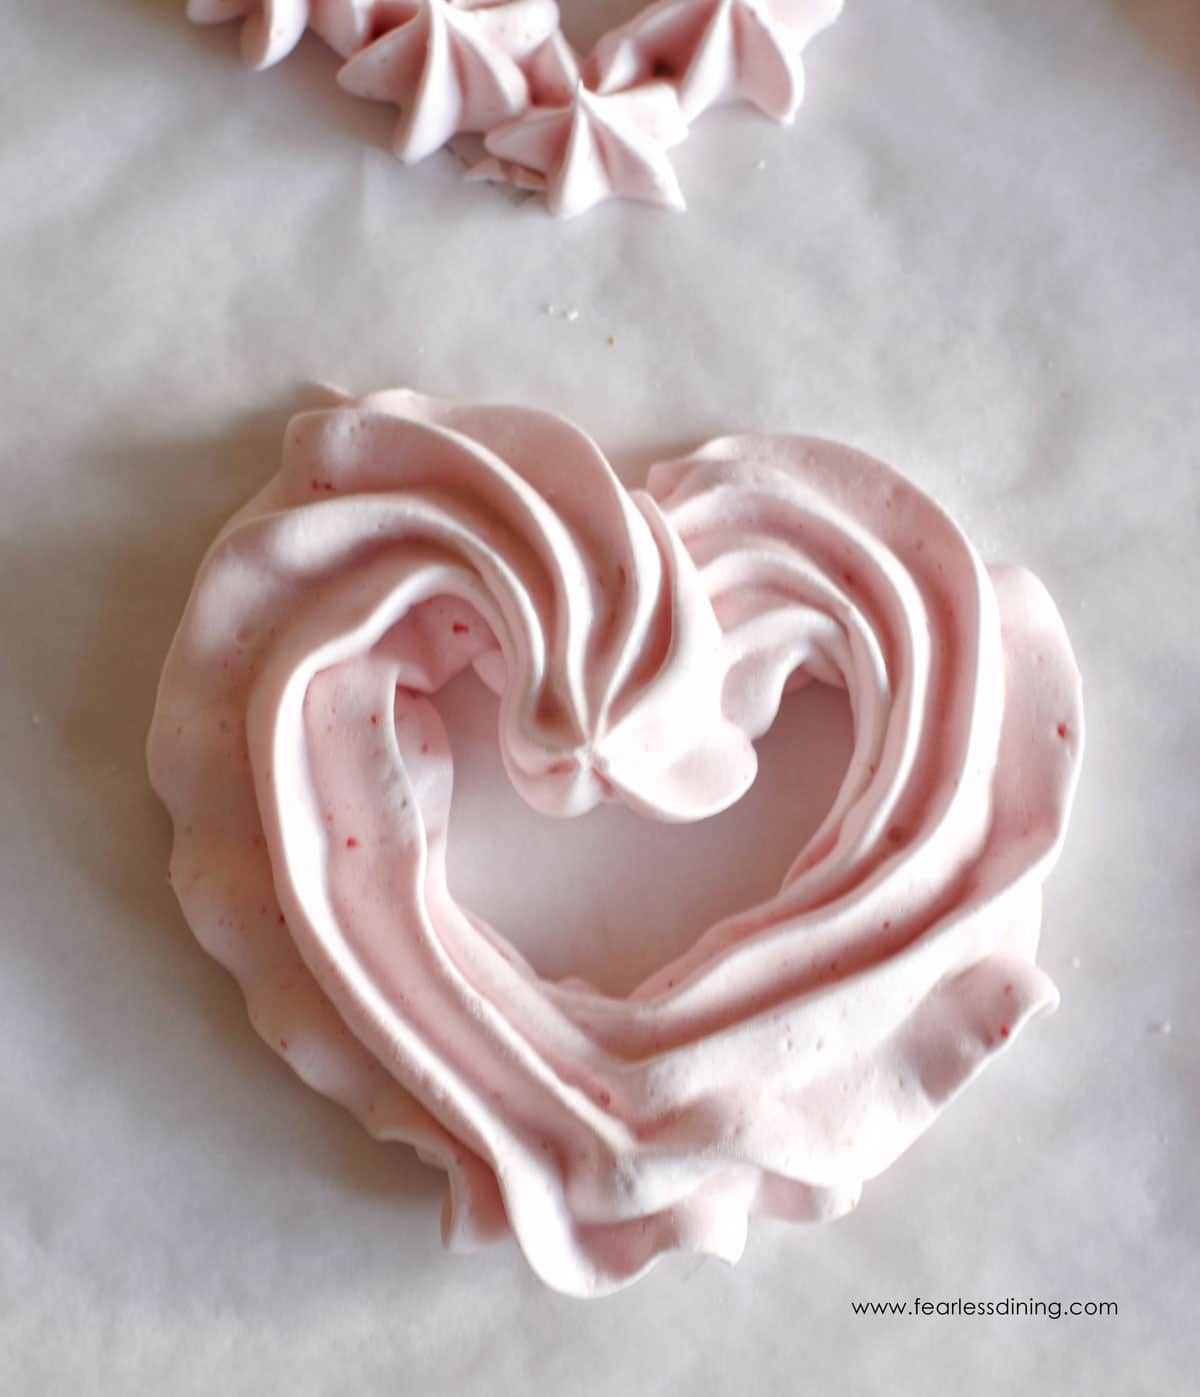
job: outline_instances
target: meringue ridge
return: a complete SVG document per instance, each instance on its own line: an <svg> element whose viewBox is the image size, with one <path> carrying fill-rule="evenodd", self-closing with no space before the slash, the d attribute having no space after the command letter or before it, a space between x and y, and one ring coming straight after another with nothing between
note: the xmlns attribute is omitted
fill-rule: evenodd
<svg viewBox="0 0 1200 1397"><path fill-rule="evenodd" d="M753 1214L814 1221L835 1218L1058 993L1035 961L1043 884L1062 846L1083 747L1081 682L1061 620L1043 586L1023 568L986 566L944 510L899 473L843 445L788 435L729 436L650 470L644 489L625 489L594 442L565 420L525 408L459 406L396 390L292 420L279 473L226 525L206 555L164 668L147 746L151 780L174 820L171 883L197 939L240 980L255 1028L303 1079L353 1112L376 1137L406 1141L450 1176L442 1229L449 1245L465 1248L510 1233L546 1284L585 1297L625 1286L664 1253L682 1248L737 1259ZM695 822L730 806L755 780L756 749L788 688L815 681L845 688L853 713L854 753L822 825L802 840L775 895L697 932L689 948L625 996L541 978L501 934L454 900L445 877L453 762L436 694L466 668L496 693L498 746L512 786L539 812L566 819L612 801L653 819Z"/></svg>

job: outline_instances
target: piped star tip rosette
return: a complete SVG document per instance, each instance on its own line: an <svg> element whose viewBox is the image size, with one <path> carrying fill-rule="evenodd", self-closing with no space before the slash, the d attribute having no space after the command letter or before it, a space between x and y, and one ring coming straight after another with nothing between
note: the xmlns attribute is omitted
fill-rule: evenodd
<svg viewBox="0 0 1200 1397"><path fill-rule="evenodd" d="M310 27L345 60L338 81L350 93L400 108L393 149L407 164L421 160L461 135L482 135L486 153L468 169L468 176L543 192L551 213L572 217L611 197L624 197L682 210L685 202L666 151L686 138L689 123L713 106L743 100L784 125L792 121L804 95L803 51L811 39L840 15L843 0L659 0L602 37L588 55L580 55L562 32L557 0L188 0L188 16L202 25L241 17L243 57L252 68L268 67L288 54Z"/></svg>
<svg viewBox="0 0 1200 1397"><path fill-rule="evenodd" d="M442 1229L449 1244L466 1247L510 1231L546 1284L582 1297L618 1289L674 1248L738 1258L752 1213L803 1221L835 1218L928 1127L948 1101L1057 994L1035 962L1044 880L1059 852L1083 747L1080 681L1062 623L1046 591L1028 571L986 567L946 513L892 469L843 446L791 436L731 436L650 471L646 489L626 490L592 440L564 420L525 408L456 406L396 391L292 420L278 476L224 528L204 560L163 674L148 747L152 780L173 818L172 884L195 935L241 982L256 1029L306 1082L349 1108L377 1138L406 1141L450 1176ZM501 935L453 899L445 873L453 764L437 691L468 667L498 696L497 741L509 779L537 811L568 817L613 800L653 819L696 821L732 805L756 777L756 747L787 690L813 680L846 688L854 720L853 756L821 828L802 842L776 896L697 932L690 949L624 998L541 977Z"/></svg>

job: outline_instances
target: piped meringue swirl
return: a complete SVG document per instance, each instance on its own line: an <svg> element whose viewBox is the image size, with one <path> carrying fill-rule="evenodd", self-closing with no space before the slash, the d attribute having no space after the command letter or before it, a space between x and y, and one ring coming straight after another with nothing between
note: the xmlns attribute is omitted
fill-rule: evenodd
<svg viewBox="0 0 1200 1397"><path fill-rule="evenodd" d="M594 443L566 421L527 409L456 406L398 391L292 420L279 475L225 527L206 557L164 670L148 746L151 778L175 822L171 880L195 935L241 981L255 1026L306 1081L352 1110L377 1137L407 1141L450 1175L443 1234L462 1247L511 1231L540 1278L583 1297L619 1288L672 1248L739 1257L751 1213L814 1220L838 1216L1057 991L1035 964L1043 881L1059 852L1083 749L1080 681L1063 626L1044 588L1024 570L986 567L945 512L900 475L847 447L791 436L728 437L651 471L645 490L625 490ZM697 821L734 803L756 776L755 740L770 726L785 690L813 680L845 687L854 719L854 753L836 800L771 899L697 932L691 948L624 998L540 978L500 933L454 901L445 879L452 762L436 692L468 666L498 695L498 743L511 783L536 810L564 817L616 800L651 818Z"/></svg>

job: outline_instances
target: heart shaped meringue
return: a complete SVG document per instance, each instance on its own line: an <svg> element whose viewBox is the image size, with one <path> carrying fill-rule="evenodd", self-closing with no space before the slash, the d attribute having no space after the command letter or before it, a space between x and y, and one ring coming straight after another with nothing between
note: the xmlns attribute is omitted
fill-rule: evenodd
<svg viewBox="0 0 1200 1397"><path fill-rule="evenodd" d="M443 1233L465 1246L511 1231L540 1278L581 1297L619 1288L672 1248L739 1257L752 1212L812 1221L841 1215L983 1065L1058 996L1035 962L1043 881L1059 853L1082 752L1081 684L1063 626L1045 589L1024 570L986 567L941 508L891 469L844 446L792 436L730 436L651 470L645 490L626 490L592 441L564 420L522 408L458 406L395 391L292 420L279 474L227 524L206 556L164 669L148 747L151 777L175 824L171 877L186 918L203 945L241 981L256 1029L309 1084L347 1106L378 1138L406 1140L450 1175ZM814 680L847 689L854 721L854 751L836 800L771 899L697 932L692 947L625 997L541 979L502 936L453 900L444 875L453 763L435 695L467 666L497 693L499 749L514 787L538 810L565 817L617 800L654 819L699 820L734 803L756 775L755 739L769 728L785 688Z"/></svg>

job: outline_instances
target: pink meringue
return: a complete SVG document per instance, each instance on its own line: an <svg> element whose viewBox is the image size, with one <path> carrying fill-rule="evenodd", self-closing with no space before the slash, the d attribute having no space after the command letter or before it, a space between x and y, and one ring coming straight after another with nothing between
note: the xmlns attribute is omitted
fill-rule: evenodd
<svg viewBox="0 0 1200 1397"><path fill-rule="evenodd" d="M428 157L459 132L485 132L523 112L529 104L529 84L517 61L534 53L556 30L558 19L555 0L416 0L412 17L351 57L338 74L339 84L357 96L396 103L404 110L393 141L396 154L408 164Z"/></svg>
<svg viewBox="0 0 1200 1397"><path fill-rule="evenodd" d="M581 80L581 74L578 56L560 30L556 31L530 55L524 65L530 88L531 103L536 106L564 106L570 103Z"/></svg>
<svg viewBox="0 0 1200 1397"><path fill-rule="evenodd" d="M270 66L291 52L307 28L311 9L310 0L188 0L187 15L194 23L213 24L244 17L242 33L242 52L244 60L249 66L259 69Z"/></svg>
<svg viewBox="0 0 1200 1397"><path fill-rule="evenodd" d="M313 14L309 24L329 46L343 58L348 58L380 35L407 21L413 9L413 0L313 0Z"/></svg>
<svg viewBox="0 0 1200 1397"><path fill-rule="evenodd" d="M683 196L665 151L686 135L686 123L716 103L745 99L782 122L791 121L803 94L802 50L810 39L839 15L842 0L660 0L604 37L582 61L562 31L557 0L188 0L188 14L206 24L244 16L243 51L250 66L265 67L287 54L310 26L346 60L338 81L354 95L397 104L402 112L393 147L409 163L424 159L461 133L483 133L491 143L489 156L470 165L467 175L545 191L551 211L568 217L616 195L683 209Z"/></svg>
<svg viewBox="0 0 1200 1397"><path fill-rule="evenodd" d="M595 95L578 83L568 106L531 108L523 117L487 132L485 150L505 163L499 170L520 186L524 172L531 172L545 190L549 211L563 217L574 217L610 197L624 196L680 210L686 205L666 150L687 138L687 130L674 91L665 84L648 84L610 96Z"/></svg>
<svg viewBox="0 0 1200 1397"><path fill-rule="evenodd" d="M267 68L290 54L309 26L337 52L346 58L366 43L376 32L392 28L412 7L408 0L188 0L187 16L197 24L216 24L243 17L242 53L247 65L257 69Z"/></svg>
<svg viewBox="0 0 1200 1397"><path fill-rule="evenodd" d="M843 0L659 0L624 25L601 38L589 60L599 92L620 91L653 78L671 77L677 85L681 109L689 123L714 104L746 99L779 122L790 123L802 99L804 86L801 52L810 39L838 18Z"/></svg>
<svg viewBox="0 0 1200 1397"><path fill-rule="evenodd" d="M1019 568L988 569L938 506L890 469L846 447L790 436L729 437L651 471L645 490L626 491L590 439L563 420L523 409L455 406L398 391L292 421L279 474L225 527L206 556L164 669L148 747L151 778L175 822L172 883L197 938L240 979L256 1029L308 1083L347 1106L379 1138L407 1140L450 1175L444 1236L467 1246L511 1230L538 1276L561 1291L588 1297L625 1285L667 1250L686 1248L737 1259L752 1212L809 1221L839 1216L983 1066L1058 996L1035 962L1043 884L1061 845L1082 751L1080 681L1061 621L1042 585ZM625 998L541 979L501 935L455 903L444 874L453 763L435 695L466 666L498 694L498 744L513 785L536 809L565 817L616 800L654 819L696 820L732 804L755 778L755 740L771 723L785 688L814 680L847 687L854 719L854 754L832 809L797 854L776 896L698 933L692 947Z"/></svg>

